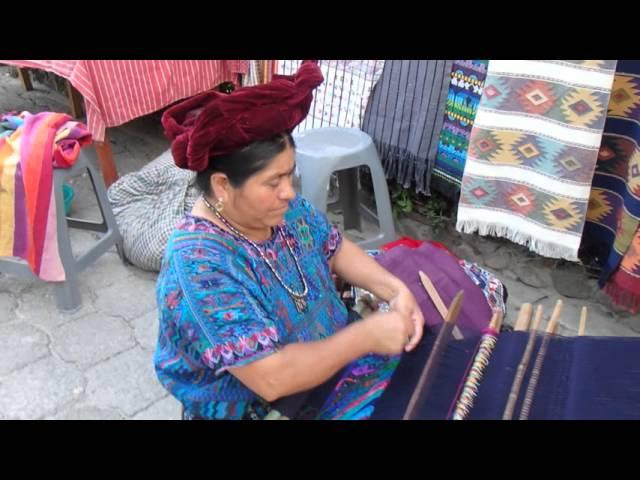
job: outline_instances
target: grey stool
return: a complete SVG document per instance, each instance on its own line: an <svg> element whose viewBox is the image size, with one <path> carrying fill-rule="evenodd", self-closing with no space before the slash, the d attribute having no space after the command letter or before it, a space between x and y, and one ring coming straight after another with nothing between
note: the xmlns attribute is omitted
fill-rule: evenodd
<svg viewBox="0 0 640 480"><path fill-rule="evenodd" d="M66 280L62 282L50 282L55 284L55 292L58 308L64 312L71 313L79 309L81 304L81 298L78 286L78 274L102 255L115 245L121 259L126 263L121 237L108 199L104 181L99 173L87 159L83 149L80 154L74 166L68 169L54 168L54 187L56 207L58 245L60 257L65 271ZM65 212L63 186L66 179L81 173L83 169L87 169L103 220L99 223L73 218L67 218ZM73 256L69 233L69 227L97 232L105 234L85 253L78 260ZM0 272L8 273L19 276L37 278L25 261L14 257L2 257L0 261Z"/></svg>
<svg viewBox="0 0 640 480"><path fill-rule="evenodd" d="M338 176L340 197L343 209L345 228L358 228L360 203L358 197L357 167L368 166L372 176L378 221L380 228L380 234L357 243L364 249L375 249L386 243L396 239L395 230L389 193L384 172L374 144L368 134L356 128L342 128L332 127L307 130L294 136L296 144L296 160L300 178L301 194L323 213L327 212L327 192L331 176L336 171Z"/></svg>

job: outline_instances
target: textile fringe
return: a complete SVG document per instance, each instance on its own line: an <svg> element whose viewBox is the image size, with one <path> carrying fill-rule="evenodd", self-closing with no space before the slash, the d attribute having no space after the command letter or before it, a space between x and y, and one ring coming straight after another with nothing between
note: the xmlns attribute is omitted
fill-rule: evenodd
<svg viewBox="0 0 640 480"><path fill-rule="evenodd" d="M428 162L405 149L394 145L390 145L375 141L376 147L381 159L385 174L387 178L393 178L405 188L411 188L414 181L415 183L415 190L420 193L430 196L430 180L433 161Z"/></svg>
<svg viewBox="0 0 640 480"><path fill-rule="evenodd" d="M573 249L553 243L542 240L526 233L514 230L510 226L492 224L476 220L464 220L458 219L456 225L456 230L463 233L473 233L477 231L481 236L494 236L506 238L513 242L527 247L531 250L545 257L552 258L562 258L571 261L577 262L578 260Z"/></svg>

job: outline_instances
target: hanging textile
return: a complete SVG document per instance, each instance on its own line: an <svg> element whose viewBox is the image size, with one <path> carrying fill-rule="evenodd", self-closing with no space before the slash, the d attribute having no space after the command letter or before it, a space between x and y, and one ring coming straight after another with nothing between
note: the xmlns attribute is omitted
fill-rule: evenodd
<svg viewBox="0 0 640 480"><path fill-rule="evenodd" d="M441 130L431 182L431 187L449 199L457 201L459 195L467 152L469 138L483 89L488 60L454 60L450 75L450 80L443 126Z"/></svg>
<svg viewBox="0 0 640 480"><path fill-rule="evenodd" d="M640 309L640 228L635 233L628 249L621 261L619 268L615 271L605 285L604 290L617 304L624 307L635 315Z"/></svg>
<svg viewBox="0 0 640 480"><path fill-rule="evenodd" d="M295 132L302 132L309 129L331 127L360 128L365 109L373 86L380 77L384 64L384 60L319 60L318 64L324 77L324 81L315 91L313 101L308 115L302 123L296 128ZM299 68L301 60L278 60L278 74L292 74Z"/></svg>
<svg viewBox="0 0 640 480"><path fill-rule="evenodd" d="M483 93L470 138L457 217L457 230L466 233L478 232L482 235L496 235L526 246L540 255L576 261L586 215L592 180L603 130L616 62L607 60L561 61L514 61L492 60L489 64Z"/></svg>
<svg viewBox="0 0 640 480"><path fill-rule="evenodd" d="M640 60L618 60L615 77L592 187L582 245L584 253L598 260L602 268L598 283L616 302L636 313L640 305L640 263L637 253L640 249L638 234L640 211Z"/></svg>
<svg viewBox="0 0 640 480"><path fill-rule="evenodd" d="M277 60L247 60L248 67L244 76L243 74L242 85L246 87L267 83L272 79L274 74L277 73Z"/></svg>
<svg viewBox="0 0 640 480"><path fill-rule="evenodd" d="M394 179L406 188L410 188L414 184L417 191L426 194L430 194L430 179L437 152L438 138L443 124L452 60L387 60L381 77L375 86L365 112L362 129L372 137L380 155L387 178Z"/></svg>
<svg viewBox="0 0 640 480"><path fill-rule="evenodd" d="M261 78L260 74L261 70L261 60L248 60L248 66L247 73L243 76L242 81L242 87L248 87L257 85L261 83Z"/></svg>

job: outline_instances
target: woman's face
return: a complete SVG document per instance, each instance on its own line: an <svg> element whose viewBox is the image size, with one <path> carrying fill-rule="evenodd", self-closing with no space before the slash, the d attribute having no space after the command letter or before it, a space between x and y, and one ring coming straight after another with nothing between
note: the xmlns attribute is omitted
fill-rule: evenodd
<svg viewBox="0 0 640 480"><path fill-rule="evenodd" d="M229 197L225 204L225 211L231 220L246 228L257 229L275 226L281 222L288 208L288 204L295 196L292 180L295 168L295 150L289 146L279 154L264 168L252 176L239 188L234 188L229 185L227 192Z"/></svg>

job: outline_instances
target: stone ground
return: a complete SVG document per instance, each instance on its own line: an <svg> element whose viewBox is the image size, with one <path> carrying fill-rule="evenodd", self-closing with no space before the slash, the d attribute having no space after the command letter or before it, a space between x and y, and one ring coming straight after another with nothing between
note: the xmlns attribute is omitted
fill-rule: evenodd
<svg viewBox="0 0 640 480"><path fill-rule="evenodd" d="M152 364L152 357L157 329L157 314L154 293L156 275L122 263L113 249L82 273L82 307L70 316L57 311L51 286L34 280L22 279L0 274L0 419L179 419L180 406L157 382ZM403 219L398 224L398 233L418 238L438 240L451 247L457 255L476 262L497 274L505 282L510 294L508 322L512 323L522 302L542 303L548 315L556 300L561 297L565 302L560 334L576 335L580 307L589 306L588 335L640 336L640 317L616 310L581 266L538 257L524 248L504 240L459 234L449 227L435 233L429 226L411 219ZM157 115L150 115L109 131L118 169L121 175L138 169L168 149L169 143L163 136ZM0 66L0 111L69 111L66 97L36 81L32 92L24 91L18 79L10 76L8 67ZM99 219L99 211L88 180L84 175L72 180L76 195L71 214L78 218ZM80 255L96 239L95 233L72 231L73 252ZM347 232L357 241L358 232Z"/></svg>

